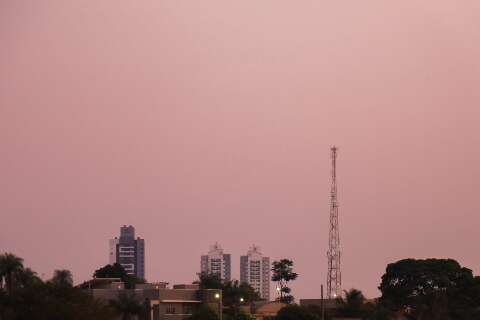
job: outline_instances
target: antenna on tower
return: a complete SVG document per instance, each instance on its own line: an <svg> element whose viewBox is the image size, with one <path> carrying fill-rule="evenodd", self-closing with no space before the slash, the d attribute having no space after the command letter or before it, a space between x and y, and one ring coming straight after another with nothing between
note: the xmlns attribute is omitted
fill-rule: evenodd
<svg viewBox="0 0 480 320"><path fill-rule="evenodd" d="M332 177L330 199L330 214L329 237L329 248L327 253L328 261L327 290L327 298L331 299L338 297L341 293L341 281L340 258L340 239L339 235L338 212L337 194L336 173L336 169L337 147L331 147Z"/></svg>

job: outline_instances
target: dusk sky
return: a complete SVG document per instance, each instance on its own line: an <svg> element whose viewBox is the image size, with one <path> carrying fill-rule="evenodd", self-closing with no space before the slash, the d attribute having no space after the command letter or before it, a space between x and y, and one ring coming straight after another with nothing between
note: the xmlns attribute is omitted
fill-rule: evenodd
<svg viewBox="0 0 480 320"><path fill-rule="evenodd" d="M338 145L339 210L343 288L359 288L369 297L378 296L378 284L387 264L403 258L453 258L480 274L480 0L366 1L285 1L281 0L203 1L45 1L0 0L0 252L12 252L24 258L25 264L47 278L59 267L72 270L76 284L89 278L95 269L108 263L108 239L118 235L120 226L131 224L146 242L146 276L149 281L192 282L200 268L200 258L216 240L232 255L233 276L239 279L239 256L255 243L272 259L291 258L300 277L292 286L295 298L312 298L320 296L320 284L326 284L330 178L330 145Z"/></svg>

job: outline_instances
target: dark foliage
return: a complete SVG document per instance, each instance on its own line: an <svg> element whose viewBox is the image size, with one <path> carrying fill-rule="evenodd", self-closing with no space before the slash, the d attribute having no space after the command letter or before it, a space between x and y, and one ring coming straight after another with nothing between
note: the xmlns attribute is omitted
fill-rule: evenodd
<svg viewBox="0 0 480 320"><path fill-rule="evenodd" d="M0 288L0 320L63 320L67 319L78 320L98 319L101 320L112 320L116 317L109 306L93 298L80 289L72 286L73 282L71 274L68 270L57 270L51 280L44 282L31 269L23 267L22 259L10 254L5 254L0 256L0 269L6 270L1 276L9 278L10 284L7 289ZM20 262L19 266L16 262Z"/></svg>
<svg viewBox="0 0 480 320"><path fill-rule="evenodd" d="M272 264L272 281L277 282L277 284L280 294L279 300L280 302L289 304L293 302L295 298L291 294L291 289L287 286L288 282L295 280L299 275L293 271L293 261L288 259L283 259L279 261L274 261Z"/></svg>
<svg viewBox="0 0 480 320"><path fill-rule="evenodd" d="M318 315L309 308L302 306L294 304L291 304L286 306L279 311L277 315L276 320L319 320L320 318Z"/></svg>
<svg viewBox="0 0 480 320"><path fill-rule="evenodd" d="M202 289L221 289L223 288L223 284L221 279L219 275L215 273L209 273L201 272L203 273L198 273L198 277L199 277L198 281L193 282L199 284L201 290Z"/></svg>
<svg viewBox="0 0 480 320"><path fill-rule="evenodd" d="M414 319L445 320L453 319L457 320L470 319L480 319L480 277L474 277L471 270L460 266L454 259L427 259L423 260L405 259L388 265L379 288L382 293L380 302L383 307L394 312L401 312Z"/></svg>
<svg viewBox="0 0 480 320"><path fill-rule="evenodd" d="M134 276L128 275L124 269L120 264L116 263L112 265L108 264L98 269L94 273L94 278L120 278L125 284L125 289L132 289L136 286L134 285L140 283L145 283L145 279L140 279Z"/></svg>
<svg viewBox="0 0 480 320"><path fill-rule="evenodd" d="M351 289L348 291L344 291L345 296L337 298L337 303L339 306L337 313L339 316L346 317L350 317L366 319L369 312L368 307L365 302L367 302L363 294L360 290L355 289Z"/></svg>
<svg viewBox="0 0 480 320"><path fill-rule="evenodd" d="M199 305L195 310L190 318L192 320L218 320L219 318L215 311L211 309L208 305L204 304Z"/></svg>
<svg viewBox="0 0 480 320"><path fill-rule="evenodd" d="M128 293L123 292L118 295L118 299L110 301L110 305L121 318L123 320L136 319L138 316L140 319L145 317L147 313L147 309L145 304L138 301L132 293L128 294Z"/></svg>
<svg viewBox="0 0 480 320"><path fill-rule="evenodd" d="M253 287L246 283L241 283L237 280L226 281L222 281L217 274L198 273L199 279L196 283L198 283L201 289L222 289L222 303L225 308L224 311L227 318L237 319L241 315L240 309L241 305L249 304L251 302L260 300L258 293L253 288Z"/></svg>

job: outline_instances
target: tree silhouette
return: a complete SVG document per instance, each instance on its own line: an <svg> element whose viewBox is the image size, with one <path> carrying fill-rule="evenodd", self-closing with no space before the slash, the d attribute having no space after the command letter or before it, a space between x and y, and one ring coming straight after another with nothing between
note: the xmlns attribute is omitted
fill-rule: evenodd
<svg viewBox="0 0 480 320"><path fill-rule="evenodd" d="M129 289L133 289L137 283L145 283L145 279L140 279L134 276L128 274L122 266L118 263L114 263L113 265L108 264L94 271L94 278L117 278L121 279L121 281L125 283L125 288Z"/></svg>
<svg viewBox="0 0 480 320"><path fill-rule="evenodd" d="M383 292L379 302L386 308L396 312L402 312L414 318L434 320L449 319L461 320L474 319L480 319L480 277L474 277L471 270L460 266L457 261L450 259L427 259L423 260L405 259L388 265L379 288Z"/></svg>
<svg viewBox="0 0 480 320"><path fill-rule="evenodd" d="M366 317L368 312L366 303L366 299L361 291L356 289L351 289L348 291L344 291L346 297L338 297L336 300L339 307L337 313L344 317L355 317L362 318Z"/></svg>
<svg viewBox="0 0 480 320"><path fill-rule="evenodd" d="M110 300L110 304L122 318L122 320L128 320L133 319L138 316L139 317L145 314L145 306L135 298L134 294L130 294L122 292L118 296L118 300Z"/></svg>
<svg viewBox="0 0 480 320"><path fill-rule="evenodd" d="M216 312L206 304L201 304L194 310L192 316L188 319L193 320L218 320L219 318Z"/></svg>
<svg viewBox="0 0 480 320"><path fill-rule="evenodd" d="M14 282L18 279L23 270L23 258L18 257L11 253L6 253L0 256L0 279L4 279L6 284L7 293L11 294L14 286Z"/></svg>
<svg viewBox="0 0 480 320"><path fill-rule="evenodd" d="M63 269L61 270L56 270L54 271L54 275L51 281L54 285L66 287L70 287L73 286L73 277L70 271L68 270Z"/></svg>
<svg viewBox="0 0 480 320"><path fill-rule="evenodd" d="M283 259L279 261L274 261L272 264L272 281L277 282L277 290L279 290L280 296L278 300L281 302L289 304L289 303L293 302L294 298L291 294L291 289L287 286L288 282L295 280L299 275L293 271L293 261L288 259Z"/></svg>

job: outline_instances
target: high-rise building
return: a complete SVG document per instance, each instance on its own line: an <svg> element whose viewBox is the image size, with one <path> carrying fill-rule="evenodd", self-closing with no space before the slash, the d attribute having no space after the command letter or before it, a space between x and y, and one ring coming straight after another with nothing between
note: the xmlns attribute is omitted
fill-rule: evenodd
<svg viewBox="0 0 480 320"><path fill-rule="evenodd" d="M253 245L249 250L246 255L240 257L240 281L243 283L247 283L251 285L259 294L262 299L269 301L270 297L270 258L262 255L258 246Z"/></svg>
<svg viewBox="0 0 480 320"><path fill-rule="evenodd" d="M144 280L145 276L145 241L139 237L135 239L135 230L133 226L127 226L125 225L120 228L120 236L109 240L109 264L119 263L129 275L133 275Z"/></svg>
<svg viewBox="0 0 480 320"><path fill-rule="evenodd" d="M223 250L219 244L215 243L210 249L207 255L201 255L201 272L211 274L218 274L222 280L230 281L231 277L231 254L224 254Z"/></svg>

